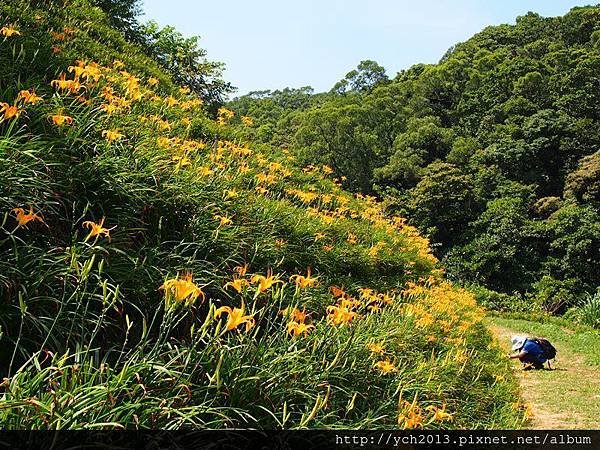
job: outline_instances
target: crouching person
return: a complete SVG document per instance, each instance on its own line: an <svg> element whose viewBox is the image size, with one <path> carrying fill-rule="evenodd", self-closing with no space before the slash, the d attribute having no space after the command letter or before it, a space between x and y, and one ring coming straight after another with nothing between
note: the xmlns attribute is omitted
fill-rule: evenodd
<svg viewBox="0 0 600 450"><path fill-rule="evenodd" d="M514 359L519 359L524 365L523 369L526 370L534 369L538 370L544 368L544 364L548 358L547 358L543 348L540 344L537 339L530 339L524 336L514 336L511 338L512 346L512 351L516 353L509 355L509 358Z"/></svg>

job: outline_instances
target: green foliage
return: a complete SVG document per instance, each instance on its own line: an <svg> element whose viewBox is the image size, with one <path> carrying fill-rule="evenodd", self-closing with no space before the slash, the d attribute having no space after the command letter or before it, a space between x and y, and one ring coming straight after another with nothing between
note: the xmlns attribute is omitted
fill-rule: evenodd
<svg viewBox="0 0 600 450"><path fill-rule="evenodd" d="M550 314L557 314L566 312L567 309L577 303L580 290L576 279L561 280L557 280L549 276L544 276L533 284L535 290L531 296L532 301L543 311Z"/></svg>
<svg viewBox="0 0 600 450"><path fill-rule="evenodd" d="M384 68L374 61L370 60L366 60L360 62L355 70L349 71L344 78L333 86L332 92L338 94L345 94L349 92L370 92L377 84L385 83L388 79Z"/></svg>
<svg viewBox="0 0 600 450"><path fill-rule="evenodd" d="M588 295L585 299L581 300L577 306L575 306L568 310L564 316L579 323L590 326L597 329L600 329L600 289L593 295Z"/></svg>
<svg viewBox="0 0 600 450"><path fill-rule="evenodd" d="M536 304L517 295L511 295L494 291L479 285L469 285L468 289L475 294L478 304L489 310L504 312L520 312L527 313L541 311Z"/></svg>
<svg viewBox="0 0 600 450"><path fill-rule="evenodd" d="M199 47L199 37L195 36L186 38L171 26L160 28L157 23L151 21L141 26L141 32L144 40L142 46L146 53L160 64L163 70L170 75L175 83L188 88L213 106L211 112L216 113L216 109L224 100L224 96L234 91L232 85L221 78L224 67L223 63L208 61L206 57L206 51Z"/></svg>

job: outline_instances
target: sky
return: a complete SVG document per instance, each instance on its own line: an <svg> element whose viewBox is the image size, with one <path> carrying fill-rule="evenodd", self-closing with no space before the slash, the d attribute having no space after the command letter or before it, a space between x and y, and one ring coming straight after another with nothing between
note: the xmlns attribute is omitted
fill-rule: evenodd
<svg viewBox="0 0 600 450"><path fill-rule="evenodd" d="M452 45L467 39L488 25L514 22L517 16L533 11L545 16L562 15L573 7L598 2L566 0L303 0L299 1L273 0L141 0L146 20L154 20L162 26L171 25L186 36L201 36L200 45L207 50L209 60L225 62L226 66L224 78L239 89L234 95L242 95L254 90L277 89L292 87L312 86L316 92L327 91L362 60L371 59L385 67L390 77L416 63L436 63Z"/></svg>

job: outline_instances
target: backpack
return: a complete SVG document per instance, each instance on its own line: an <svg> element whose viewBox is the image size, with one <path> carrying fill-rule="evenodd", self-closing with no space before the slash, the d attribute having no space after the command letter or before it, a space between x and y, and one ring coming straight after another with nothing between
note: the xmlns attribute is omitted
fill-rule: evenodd
<svg viewBox="0 0 600 450"><path fill-rule="evenodd" d="M556 349L547 339L534 337L535 338L530 338L530 340L536 343L542 348L544 355L547 360L553 359L556 357L557 351Z"/></svg>

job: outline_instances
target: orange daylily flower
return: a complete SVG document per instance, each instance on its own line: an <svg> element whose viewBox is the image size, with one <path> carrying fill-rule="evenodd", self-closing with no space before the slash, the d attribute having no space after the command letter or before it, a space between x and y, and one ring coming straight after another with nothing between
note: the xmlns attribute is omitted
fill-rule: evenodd
<svg viewBox="0 0 600 450"><path fill-rule="evenodd" d="M17 36L21 35L21 33L12 26L8 25L1 28L0 29L0 34L6 37Z"/></svg>
<svg viewBox="0 0 600 450"><path fill-rule="evenodd" d="M116 130L103 130L102 132L102 136L105 137L108 142L111 143L121 139L125 136Z"/></svg>
<svg viewBox="0 0 600 450"><path fill-rule="evenodd" d="M367 309L372 313L380 312L382 309L380 305L376 303L370 303L367 305Z"/></svg>
<svg viewBox="0 0 600 450"><path fill-rule="evenodd" d="M316 242L322 239L326 238L326 234L319 232L315 234L314 241Z"/></svg>
<svg viewBox="0 0 600 450"><path fill-rule="evenodd" d="M387 360L381 360L373 365L377 368L384 374L392 373L397 371L397 369L394 365L394 364Z"/></svg>
<svg viewBox="0 0 600 450"><path fill-rule="evenodd" d="M159 288L165 290L165 300L168 304L172 301L177 302L185 302L186 305L192 305L199 296L204 302L205 298L205 294L193 281L192 273L185 273L180 277L166 280Z"/></svg>
<svg viewBox="0 0 600 450"><path fill-rule="evenodd" d="M453 420L453 416L445 411L445 405L441 408L436 407L436 406L431 405L425 408L428 411L433 412L433 416L431 420L434 421L442 421L446 420L451 421Z"/></svg>
<svg viewBox="0 0 600 450"><path fill-rule="evenodd" d="M17 228L22 226L26 226L30 222L35 220L40 222L45 223L42 216L38 213L33 213L33 208L30 204L29 209L29 213L25 213L25 210L22 208L15 208L11 211L15 213L17 222L18 222Z"/></svg>
<svg viewBox="0 0 600 450"><path fill-rule="evenodd" d="M66 79L65 73L62 73L59 79L52 80L50 84L57 89L64 91L69 91L73 93L77 92L82 89L83 85L76 80L70 80Z"/></svg>
<svg viewBox="0 0 600 450"><path fill-rule="evenodd" d="M34 91L25 90L21 90L18 95L17 98L17 102L18 100L22 100L27 104L36 104L44 100L43 99L43 98L37 95L36 95Z"/></svg>
<svg viewBox="0 0 600 450"><path fill-rule="evenodd" d="M107 113L107 115L111 115L116 111L118 110L118 106L117 106L113 104L103 104L99 107Z"/></svg>
<svg viewBox="0 0 600 450"><path fill-rule="evenodd" d="M327 320L334 325L341 325L349 323L356 318L357 314L356 312L352 311L346 307L342 306L328 306L326 312L327 310Z"/></svg>
<svg viewBox="0 0 600 450"><path fill-rule="evenodd" d="M287 324L287 333L296 336L302 335L306 336L310 331L310 330L315 329L315 326L306 324L301 322L300 323L293 321Z"/></svg>
<svg viewBox="0 0 600 450"><path fill-rule="evenodd" d="M255 324L255 320L252 315L245 315L245 307L243 301L240 308L233 308L226 306L221 307L216 310L214 316L217 320L223 313L228 313L228 319L226 325L226 331L230 331L236 329L239 325L245 324L245 331L248 332Z"/></svg>
<svg viewBox="0 0 600 450"><path fill-rule="evenodd" d="M358 241L358 239L356 235L352 233L349 232L347 236L347 242L352 245L356 244Z"/></svg>
<svg viewBox="0 0 600 450"><path fill-rule="evenodd" d="M86 241L93 237L102 236L102 235L108 238L109 242L111 241L110 232L114 227L110 229L104 228L103 226L105 219L104 216L98 224L92 221L84 221L82 225L84 228L88 228L91 230L85 240Z"/></svg>
<svg viewBox="0 0 600 450"><path fill-rule="evenodd" d="M384 348L382 344L380 343L369 343L368 345L367 343L367 347L372 353L379 354L383 354L384 352Z"/></svg>
<svg viewBox="0 0 600 450"><path fill-rule="evenodd" d="M346 294L344 290L343 289L336 286L330 286L330 291L332 294L334 298L342 297L342 298L346 296Z"/></svg>
<svg viewBox="0 0 600 450"><path fill-rule="evenodd" d="M253 275L251 278L251 282L258 285L258 293L264 292L275 284L279 283L283 283L283 281L279 280L277 277L272 275L272 271L273 270L269 269L266 277L258 274Z"/></svg>
<svg viewBox="0 0 600 450"><path fill-rule="evenodd" d="M0 102L0 113L3 113L1 120L9 120L15 118L15 119L19 117L22 111L15 105L8 105L10 104L4 102Z"/></svg>
<svg viewBox="0 0 600 450"><path fill-rule="evenodd" d="M219 221L219 227L224 227L222 226L230 225L232 222L231 218L229 216L225 215L216 215L215 214L214 219Z"/></svg>
<svg viewBox="0 0 600 450"><path fill-rule="evenodd" d="M233 280L229 282L224 285L224 289L226 289L230 286L234 288L238 293L242 293L244 286L248 286L249 284L247 280L242 278L234 278Z"/></svg>
<svg viewBox="0 0 600 450"><path fill-rule="evenodd" d="M64 124L71 125L73 124L74 120L72 117L64 115L60 113L58 114L52 115L49 117L56 126L60 127L64 125Z"/></svg>
<svg viewBox="0 0 600 450"><path fill-rule="evenodd" d="M405 429L423 428L422 423L424 419L421 408L416 404L416 399L412 404L408 402L404 401L404 408L407 408L404 413L399 415L398 420L398 424L402 426Z"/></svg>
<svg viewBox="0 0 600 450"><path fill-rule="evenodd" d="M230 199L238 197L238 195L239 195L237 191L230 189L224 191L224 195L225 199Z"/></svg>
<svg viewBox="0 0 600 450"><path fill-rule="evenodd" d="M305 277L301 275L293 275L290 277L290 281L295 282L296 286L303 289L309 287L314 287L317 283L317 279L315 278L311 278L311 271L309 267L307 270L307 276Z"/></svg>
<svg viewBox="0 0 600 450"><path fill-rule="evenodd" d="M292 321L300 323L305 323L305 322L307 315L305 311L292 307L288 307L279 312L286 317L289 317Z"/></svg>
<svg viewBox="0 0 600 450"><path fill-rule="evenodd" d="M237 266L233 269L238 275L242 276L246 275L248 267L248 265L247 263L242 266Z"/></svg>

